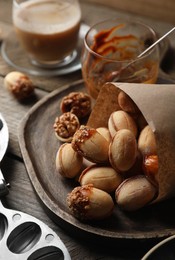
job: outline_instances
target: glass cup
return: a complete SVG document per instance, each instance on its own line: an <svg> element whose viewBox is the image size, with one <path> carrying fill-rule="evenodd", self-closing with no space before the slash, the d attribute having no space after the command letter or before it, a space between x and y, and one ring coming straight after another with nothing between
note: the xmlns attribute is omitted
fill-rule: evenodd
<svg viewBox="0 0 175 260"><path fill-rule="evenodd" d="M84 42L84 46L81 60L82 66L82 75L89 93L92 97L96 99L101 87L107 82L121 82L144 83L155 83L158 77L159 63L159 50L157 45L139 59L138 56L140 54L154 42L157 40L155 32L148 26L139 22L119 19L113 19L111 20L107 20L99 23L90 28L85 37Z"/></svg>
<svg viewBox="0 0 175 260"><path fill-rule="evenodd" d="M81 15L81 11L80 6L78 0L13 0L13 23L15 28L16 34L22 46L25 50L31 60L32 64L42 67L51 68L70 63L74 59L76 46L77 44L80 25Z"/></svg>

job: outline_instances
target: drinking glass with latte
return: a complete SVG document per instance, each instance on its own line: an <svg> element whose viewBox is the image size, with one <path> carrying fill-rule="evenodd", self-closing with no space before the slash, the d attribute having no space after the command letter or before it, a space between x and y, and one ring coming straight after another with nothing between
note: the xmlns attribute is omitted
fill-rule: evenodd
<svg viewBox="0 0 175 260"><path fill-rule="evenodd" d="M71 62L75 53L76 45L77 45L81 16L81 11L80 6L78 0L13 0L13 22L18 39L21 44L26 51L30 58L32 63L39 66L44 67L56 67L62 64Z"/></svg>

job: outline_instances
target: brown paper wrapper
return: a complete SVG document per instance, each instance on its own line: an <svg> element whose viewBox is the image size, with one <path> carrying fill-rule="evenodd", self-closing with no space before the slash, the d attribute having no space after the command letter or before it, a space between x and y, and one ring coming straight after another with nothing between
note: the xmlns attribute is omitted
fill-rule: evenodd
<svg viewBox="0 0 175 260"><path fill-rule="evenodd" d="M175 85L167 84L152 84L118 83L108 83L103 86L100 92L92 112L90 116L87 124L92 127L96 128L102 126L107 126L108 118L112 112L120 109L117 99L119 93L122 89L133 100L140 110L153 131L154 132L157 144L157 149L159 161L158 177L159 191L158 196L154 202L160 201L175 196Z"/></svg>

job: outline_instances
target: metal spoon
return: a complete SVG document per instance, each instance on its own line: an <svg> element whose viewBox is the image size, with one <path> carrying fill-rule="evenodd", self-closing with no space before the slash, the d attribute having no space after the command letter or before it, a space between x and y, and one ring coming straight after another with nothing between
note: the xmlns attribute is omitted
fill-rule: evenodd
<svg viewBox="0 0 175 260"><path fill-rule="evenodd" d="M71 259L67 249L61 240L56 233L45 224L39 220L32 216L22 212L5 208L0 200L0 260L8 259L9 260L35 260L39 259L46 260L69 260ZM1 162L8 146L9 136L8 128L5 120L0 113L0 162ZM0 198L5 195L9 193L8 187L2 173L0 169Z"/></svg>
<svg viewBox="0 0 175 260"><path fill-rule="evenodd" d="M170 34L175 30L175 27L174 27L170 30L155 42L151 45L145 50L140 54L136 57L139 58L141 57L148 52L155 46L159 43Z"/></svg>
<svg viewBox="0 0 175 260"><path fill-rule="evenodd" d="M115 74L115 78L114 78L110 81L119 81L121 78L120 77L123 71L127 69L130 66L136 62L138 58L140 58L148 52L159 43L170 34L175 30L175 27L174 27L171 29L160 38L147 48L141 53L139 54L135 60L133 60L123 67L117 72Z"/></svg>

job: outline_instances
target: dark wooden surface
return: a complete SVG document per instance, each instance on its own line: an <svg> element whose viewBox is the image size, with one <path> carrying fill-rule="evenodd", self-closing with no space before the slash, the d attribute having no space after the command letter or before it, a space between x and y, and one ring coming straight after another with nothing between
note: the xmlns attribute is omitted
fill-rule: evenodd
<svg viewBox="0 0 175 260"><path fill-rule="evenodd" d="M81 71L65 76L49 78L43 77L31 77L37 87L35 90L35 98L25 103L20 103L4 88L3 81L6 74L14 69L5 63L0 54L0 111L3 115L8 123L10 134L10 140L7 153L1 165L2 170L6 179L11 185L10 191L5 200L6 206L12 209L20 210L36 217L51 227L60 237L65 244L69 251L73 260L86 259L91 260L102 259L113 260L140 259L143 254L153 245L148 242L140 245L134 251L132 247L121 247L119 242L117 242L115 248L111 248L110 243L107 243L103 246L95 241L89 240L87 241L83 235L78 237L74 231L65 229L62 222L56 223L48 217L47 213L43 207L41 202L34 190L29 178L23 159L19 145L18 139L19 127L21 120L35 103L50 92L66 84L70 84L76 80L81 79ZM81 4L83 15L83 21L88 24L91 25L98 21L114 16L123 17L137 17L134 15L129 13L121 12L112 8L97 4L91 4L83 1ZM11 5L12 1L8 0L0 0L0 38L3 40L12 28L11 19ZM164 33L172 27L172 24L149 18L140 16L137 16L138 19L152 26L160 35ZM174 78L174 64L170 63L171 66L167 67L164 61L164 66L168 73L162 75L168 78ZM172 47L171 52L175 46L175 39L172 34L169 41Z"/></svg>

